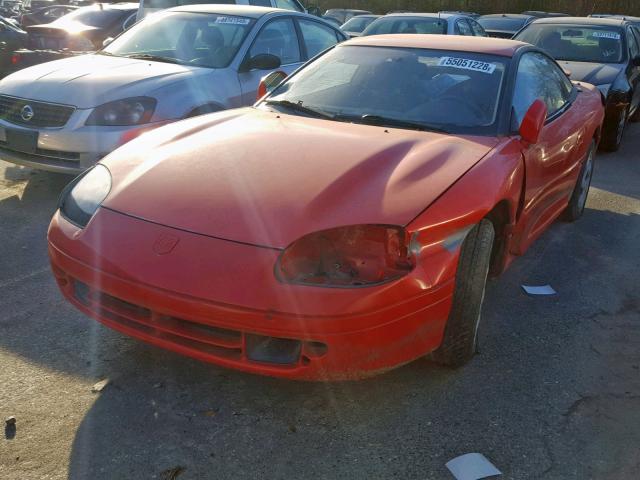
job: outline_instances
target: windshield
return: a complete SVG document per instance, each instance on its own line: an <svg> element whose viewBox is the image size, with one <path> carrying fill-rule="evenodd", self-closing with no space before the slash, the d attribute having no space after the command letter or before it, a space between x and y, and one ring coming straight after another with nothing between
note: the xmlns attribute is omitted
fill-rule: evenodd
<svg viewBox="0 0 640 480"><path fill-rule="evenodd" d="M147 57L151 60L168 61L210 68L224 68L231 63L244 39L252 27L254 20L243 17L203 13L169 12L152 16L139 23L123 34L106 47L101 53L127 57Z"/></svg>
<svg viewBox="0 0 640 480"><path fill-rule="evenodd" d="M484 133L495 123L506 64L503 57L437 50L359 46L347 46L334 49L306 67L274 91L266 100L276 106L279 101L306 107L338 120L345 120L362 123L371 123L371 119L381 118L413 123L426 129L442 129L449 132ZM394 122L387 122L392 127Z"/></svg>
<svg viewBox="0 0 640 480"><path fill-rule="evenodd" d="M557 60L602 63L621 63L625 58L621 29L610 27L550 24L534 24L530 25L517 36L517 40L533 44L545 50Z"/></svg>
<svg viewBox="0 0 640 480"><path fill-rule="evenodd" d="M369 17L357 16L352 18L343 25L342 24L341 30L356 33L360 33L370 24L378 17Z"/></svg>
<svg viewBox="0 0 640 480"><path fill-rule="evenodd" d="M478 23L486 30L494 30L511 31L515 32L519 30L524 24L526 19L520 18L479 18Z"/></svg>
<svg viewBox="0 0 640 480"><path fill-rule="evenodd" d="M77 22L85 25L99 28L103 28L108 26L127 14L133 13L133 11L129 12L121 9L103 9L95 7L83 7L59 18L58 22Z"/></svg>
<svg viewBox="0 0 640 480"><path fill-rule="evenodd" d="M384 17L377 20L370 25L364 30L363 35L400 34L398 33L409 34L446 34L447 30L447 23L446 19L421 17L406 17Z"/></svg>

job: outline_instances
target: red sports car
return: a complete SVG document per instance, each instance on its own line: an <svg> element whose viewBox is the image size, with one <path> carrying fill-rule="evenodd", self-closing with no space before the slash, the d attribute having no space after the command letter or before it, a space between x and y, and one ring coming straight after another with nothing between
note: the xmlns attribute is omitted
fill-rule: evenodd
<svg viewBox="0 0 640 480"><path fill-rule="evenodd" d="M554 60L532 45L501 39L409 35L363 37L333 47L292 75L253 107L199 117L163 127L125 145L66 187L47 234L54 275L65 297L80 310L119 331L161 347L219 365L260 374L299 379L352 379L379 373L426 355L445 365L460 366L473 357L487 273L498 274L560 215L571 221L583 214L603 118L602 96L592 85L571 82Z"/></svg>

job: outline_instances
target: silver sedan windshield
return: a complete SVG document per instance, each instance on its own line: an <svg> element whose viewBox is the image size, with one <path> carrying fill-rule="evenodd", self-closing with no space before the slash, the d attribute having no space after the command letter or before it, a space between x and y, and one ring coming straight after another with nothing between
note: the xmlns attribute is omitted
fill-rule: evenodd
<svg viewBox="0 0 640 480"><path fill-rule="evenodd" d="M245 17L203 13L169 12L151 16L129 30L108 45L101 53L111 55L161 61L213 68L225 68L230 64L255 21Z"/></svg>

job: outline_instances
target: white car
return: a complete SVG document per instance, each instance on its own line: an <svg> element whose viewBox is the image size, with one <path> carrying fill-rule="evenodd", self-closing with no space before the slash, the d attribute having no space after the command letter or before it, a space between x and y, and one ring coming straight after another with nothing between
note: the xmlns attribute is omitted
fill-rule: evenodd
<svg viewBox="0 0 640 480"><path fill-rule="evenodd" d="M119 36L102 51L42 64L16 72L0 81L0 159L35 168L73 174L80 173L119 146L145 131L170 122L196 115L249 105L255 102L260 79L271 71L280 70L288 74L320 52L346 39L344 33L315 16L286 10L234 5L193 5L166 10L147 18Z"/></svg>

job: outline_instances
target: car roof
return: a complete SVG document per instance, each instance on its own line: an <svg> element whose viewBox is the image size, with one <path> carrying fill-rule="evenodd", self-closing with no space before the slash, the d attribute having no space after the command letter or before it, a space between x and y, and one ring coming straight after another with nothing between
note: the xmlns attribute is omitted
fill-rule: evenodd
<svg viewBox="0 0 640 480"><path fill-rule="evenodd" d="M502 14L493 14L483 15L479 18L486 18L497 19L501 18L512 19L522 19L537 18L533 16L525 14L512 14L504 13Z"/></svg>
<svg viewBox="0 0 640 480"><path fill-rule="evenodd" d="M552 17L550 18L541 18L534 21L535 24L565 24L607 26L621 26L625 24L625 20L612 18L577 17Z"/></svg>
<svg viewBox="0 0 640 480"><path fill-rule="evenodd" d="M632 22L640 22L640 17L630 16L618 14L593 14L588 17L591 18L606 18L624 20Z"/></svg>
<svg viewBox="0 0 640 480"><path fill-rule="evenodd" d="M468 16L463 14L455 13L425 13L419 12L421 13L407 12L402 12L400 13L390 13L384 16L387 17L413 17L434 18L438 18L447 19L453 17Z"/></svg>
<svg viewBox="0 0 640 480"><path fill-rule="evenodd" d="M175 11L201 13L209 13L227 15L235 15L253 18L259 18L267 14L277 12L284 12L293 14L300 13L289 10L266 7L245 5L210 4L191 4L172 8L168 11Z"/></svg>
<svg viewBox="0 0 640 480"><path fill-rule="evenodd" d="M528 45L527 43L506 39L486 37L465 37L448 35L416 34L407 35L398 34L390 35L376 35L354 38L339 45L349 45L414 48L471 52L512 57L518 49Z"/></svg>

